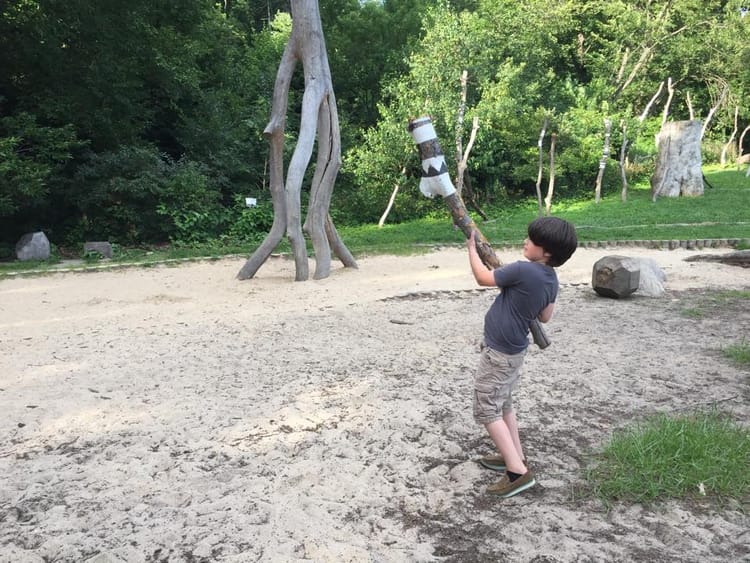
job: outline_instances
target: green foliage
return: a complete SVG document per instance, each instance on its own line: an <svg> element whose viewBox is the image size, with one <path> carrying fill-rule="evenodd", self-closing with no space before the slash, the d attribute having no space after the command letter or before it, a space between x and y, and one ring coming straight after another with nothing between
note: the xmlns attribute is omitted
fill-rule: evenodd
<svg viewBox="0 0 750 563"><path fill-rule="evenodd" d="M40 126L33 115L24 112L16 115L0 119L0 216L4 223L16 220L23 224L25 215L45 205L46 199L50 194L50 180L72 157L71 152L82 145L76 139L72 126L66 126L57 128Z"/></svg>
<svg viewBox="0 0 750 563"><path fill-rule="evenodd" d="M249 242L260 243L270 230L274 220L272 202L267 198L256 198L258 204L253 207L247 207L243 196L237 195L234 200L234 204L232 208L232 216L227 234L230 240L244 243Z"/></svg>
<svg viewBox="0 0 750 563"><path fill-rule="evenodd" d="M188 161L180 161L171 167L163 190L156 208L158 214L168 217L172 220L174 227L170 234L171 240L184 244L196 243L215 238L222 232L226 220L227 212L220 202L220 193L209 185L209 180L198 164Z"/></svg>
<svg viewBox="0 0 750 563"><path fill-rule="evenodd" d="M77 241L91 238L115 240L130 244L145 240L163 241L169 239L184 242L196 242L217 236L224 225L225 209L220 205L221 193L211 182L202 166L187 160L174 162L150 147L126 146L115 152L92 154L84 165L79 166L70 189L78 222L69 232Z"/></svg>
<svg viewBox="0 0 750 563"><path fill-rule="evenodd" d="M616 433L602 451L588 476L594 491L605 501L626 501L647 503L674 498L689 498L734 499L746 501L750 492L750 474L747 469L750 452L750 431L732 421L729 416L716 411L689 415L657 415L641 423L624 429Z"/></svg>

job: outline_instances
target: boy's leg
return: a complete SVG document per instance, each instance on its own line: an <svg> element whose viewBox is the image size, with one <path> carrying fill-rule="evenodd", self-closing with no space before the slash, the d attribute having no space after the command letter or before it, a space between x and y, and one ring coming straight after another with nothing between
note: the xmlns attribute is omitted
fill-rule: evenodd
<svg viewBox="0 0 750 563"><path fill-rule="evenodd" d="M518 425L514 410L512 409L503 413L503 418L510 432L516 450L521 460L525 460L525 458L520 440Z"/></svg>
<svg viewBox="0 0 750 563"><path fill-rule="evenodd" d="M485 425L487 430L497 449L503 456L507 470L519 474L525 474L527 469L522 460L522 457L517 450L512 433L504 419L499 419Z"/></svg>

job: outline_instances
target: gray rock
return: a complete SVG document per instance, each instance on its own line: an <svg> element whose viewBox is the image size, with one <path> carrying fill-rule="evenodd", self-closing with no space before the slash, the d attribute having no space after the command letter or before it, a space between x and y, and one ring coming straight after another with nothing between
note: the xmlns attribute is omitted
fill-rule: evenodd
<svg viewBox="0 0 750 563"><path fill-rule="evenodd" d="M49 241L44 233L40 231L38 232L24 234L17 243L15 247L17 259L21 261L38 260L46 260L50 258L50 245Z"/></svg>
<svg viewBox="0 0 750 563"><path fill-rule="evenodd" d="M641 257L636 259L639 266L640 274L639 279L638 294L651 297L656 297L661 296L664 292L664 283L667 279L665 273L655 260L650 258Z"/></svg>
<svg viewBox="0 0 750 563"><path fill-rule="evenodd" d="M91 241L84 243L84 254L91 252L97 252L106 258L112 258L112 247L110 243L106 241Z"/></svg>
<svg viewBox="0 0 750 563"><path fill-rule="evenodd" d="M596 293L604 297L617 298L627 297L638 290L640 278L640 265L636 260L624 256L610 255L602 258L594 264L592 275L592 286Z"/></svg>

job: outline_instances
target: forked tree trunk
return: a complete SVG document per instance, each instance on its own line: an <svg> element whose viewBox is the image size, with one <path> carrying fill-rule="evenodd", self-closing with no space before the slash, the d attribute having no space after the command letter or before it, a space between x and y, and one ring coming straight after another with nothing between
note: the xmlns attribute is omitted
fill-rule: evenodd
<svg viewBox="0 0 750 563"><path fill-rule="evenodd" d="M328 213L333 187L341 162L341 149L339 123L317 0L291 0L292 30L278 69L273 97L271 118L263 133L270 139L270 186L274 211L274 220L270 233L238 273L238 279L252 278L286 233L291 245L296 267L295 281L303 281L309 278L308 255L303 230L310 235L316 259L315 280L329 277L331 265L331 249L346 267L357 267L355 260L341 240ZM305 89L303 94L299 137L289 165L286 183L283 172L284 137L289 88L297 62L303 65ZM308 212L303 227L300 196L305 173L310 161L317 136L318 143L316 169L312 180Z"/></svg>
<svg viewBox="0 0 750 563"><path fill-rule="evenodd" d="M655 201L658 196L676 197L681 196L698 196L703 194L704 189L701 150L702 123L697 121L685 121L667 122L657 136L657 147L658 151L655 170L651 178L652 199Z"/></svg>

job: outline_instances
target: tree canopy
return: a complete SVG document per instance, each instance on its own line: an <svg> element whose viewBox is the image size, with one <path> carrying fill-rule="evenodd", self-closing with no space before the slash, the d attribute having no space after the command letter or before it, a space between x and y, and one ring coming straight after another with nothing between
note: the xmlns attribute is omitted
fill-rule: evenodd
<svg viewBox="0 0 750 563"><path fill-rule="evenodd" d="M736 108L740 132L750 123L750 109L746 105L750 80L750 17L742 16L740 0L585 1L499 0L452 1L403 0L321 2L321 14L340 118L344 161L332 202L332 213L339 224L377 222L396 184L414 184L400 192L389 221L407 220L433 211L435 204L416 195L419 161L406 129L408 119L430 114L445 147L455 138L462 71L468 71L466 123L477 117L480 125L467 172L477 196L486 204L534 196L539 131L545 118L557 136L557 193L564 198L592 191L600 157L605 117L628 126L632 157L644 171L654 164L653 135L660 126L668 94L665 86L644 120L637 119L670 77L674 88L668 119L704 118L720 100L703 143L706 161L716 157L733 129ZM286 2L236 0L214 4L191 0L177 2L20 0L0 3L0 242L6 250L25 232L42 229L55 244L74 246L91 238L124 244L197 241L221 237L260 241L272 222L268 181L268 144L261 134L269 116L275 73L292 26ZM303 81L298 75L291 88L287 131L291 138L297 126ZM606 168L605 189L618 190L615 160ZM613 127L612 156L619 151L620 128ZM245 208L245 196L258 199L258 208Z"/></svg>

